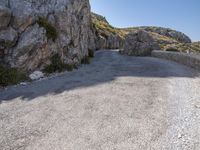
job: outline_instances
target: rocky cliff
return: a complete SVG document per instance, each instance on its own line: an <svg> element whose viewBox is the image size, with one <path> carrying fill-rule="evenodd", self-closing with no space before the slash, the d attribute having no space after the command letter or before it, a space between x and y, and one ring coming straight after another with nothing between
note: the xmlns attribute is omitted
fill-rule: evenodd
<svg viewBox="0 0 200 150"><path fill-rule="evenodd" d="M174 39L175 40L182 43L191 43L191 39L188 36L181 32L174 30L173 30L169 28L158 27L152 26L143 26L139 27L126 28L122 29L125 30L129 32L131 31L140 30L144 30L148 32L155 33L159 34L159 35Z"/></svg>
<svg viewBox="0 0 200 150"><path fill-rule="evenodd" d="M106 19L106 18L100 15L93 13L92 14L92 27L91 25L92 32L92 36L91 36L94 41L92 41L92 43L90 45L94 46L91 48L96 49L117 49L123 46L124 40L124 32L121 31L110 25Z"/></svg>
<svg viewBox="0 0 200 150"><path fill-rule="evenodd" d="M28 71L32 71L38 68L42 68L46 65L51 63L50 58L54 55L58 53L63 63L70 64L79 64L81 61L81 59L88 55L88 49L89 35L91 27L90 9L89 0L1 0L0 3L0 61L12 67L17 67L24 70Z"/></svg>
<svg viewBox="0 0 200 150"><path fill-rule="evenodd" d="M138 30L134 32L130 32L130 33L126 35L123 49L121 50L120 51L121 54L125 54L135 56L146 56L151 55L152 50L159 50L160 48L158 44L154 39L147 31L143 30Z"/></svg>

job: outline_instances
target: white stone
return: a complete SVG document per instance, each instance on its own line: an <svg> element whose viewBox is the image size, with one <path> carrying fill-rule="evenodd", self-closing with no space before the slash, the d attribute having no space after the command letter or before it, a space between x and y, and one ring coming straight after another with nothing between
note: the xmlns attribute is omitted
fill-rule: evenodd
<svg viewBox="0 0 200 150"><path fill-rule="evenodd" d="M178 135L178 139L181 139L183 135L180 133Z"/></svg>
<svg viewBox="0 0 200 150"><path fill-rule="evenodd" d="M196 103L195 106L196 108L200 108L200 103Z"/></svg>
<svg viewBox="0 0 200 150"><path fill-rule="evenodd" d="M25 82L22 82L19 84L24 86L28 84Z"/></svg>
<svg viewBox="0 0 200 150"><path fill-rule="evenodd" d="M37 71L33 72L33 73L29 75L29 78L32 80L37 80L44 77L44 74L40 71Z"/></svg>

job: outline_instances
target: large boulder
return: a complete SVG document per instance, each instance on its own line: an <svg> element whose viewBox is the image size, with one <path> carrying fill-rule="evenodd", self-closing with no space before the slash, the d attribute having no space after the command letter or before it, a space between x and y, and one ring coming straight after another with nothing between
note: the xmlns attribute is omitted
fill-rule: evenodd
<svg viewBox="0 0 200 150"><path fill-rule="evenodd" d="M35 71L29 75L29 78L32 80L36 80L40 79L44 77L44 73L40 71Z"/></svg>
<svg viewBox="0 0 200 150"><path fill-rule="evenodd" d="M111 26L106 19L106 18L100 15L93 13L92 14L92 24L91 29L92 27L92 33L90 33L90 45L93 45L90 47L95 47L95 49L119 49L123 44L123 38L124 37L120 36L120 30L116 28Z"/></svg>
<svg viewBox="0 0 200 150"><path fill-rule="evenodd" d="M145 56L150 55L152 50L156 50L160 49L159 46L149 34L147 31L141 30L139 30L128 34L125 38L125 42L124 46L123 51L120 51L124 54L138 56Z"/></svg>
<svg viewBox="0 0 200 150"><path fill-rule="evenodd" d="M173 31L169 31L168 34L165 35L169 35L168 36L173 38L180 42L185 43L191 43L191 39L186 35L184 33L172 30Z"/></svg>
<svg viewBox="0 0 200 150"><path fill-rule="evenodd" d="M0 30L3 29L5 29L8 25L10 21L11 17L11 10L8 8L2 5L0 5Z"/></svg>

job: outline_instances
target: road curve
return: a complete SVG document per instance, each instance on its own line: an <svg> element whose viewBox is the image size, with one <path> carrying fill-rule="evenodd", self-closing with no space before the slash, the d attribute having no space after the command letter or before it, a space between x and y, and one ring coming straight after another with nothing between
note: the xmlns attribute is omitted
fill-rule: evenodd
<svg viewBox="0 0 200 150"><path fill-rule="evenodd" d="M114 51L98 51L91 64L83 66L79 69L72 72L66 72L56 77L34 82L25 86L21 85L13 87L0 91L0 149L3 150L200 150L200 96L199 91L200 79L196 71L185 66L172 62L160 59L148 57L137 57L123 56Z"/></svg>

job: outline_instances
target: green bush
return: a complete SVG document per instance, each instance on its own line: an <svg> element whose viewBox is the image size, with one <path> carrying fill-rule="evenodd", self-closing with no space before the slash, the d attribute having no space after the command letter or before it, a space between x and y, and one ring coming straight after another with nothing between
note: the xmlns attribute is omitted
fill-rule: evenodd
<svg viewBox="0 0 200 150"><path fill-rule="evenodd" d="M62 72L66 70L68 71L72 71L73 69L77 69L77 66L76 65L66 64L65 64L62 62L60 57L59 54L56 54L52 56L51 59L51 64L45 67L43 71L46 73L50 73L48 74L56 72Z"/></svg>
<svg viewBox="0 0 200 150"><path fill-rule="evenodd" d="M6 87L5 86L17 84L26 80L28 80L28 77L24 74L26 73L19 72L17 69L13 68L3 67L5 66L0 65L0 86Z"/></svg>
<svg viewBox="0 0 200 150"><path fill-rule="evenodd" d="M58 35L56 34L58 34L56 28L50 24L46 18L40 17L39 16L37 23L38 23L40 27L42 27L46 29L46 35L48 39L53 39L51 40L55 41Z"/></svg>
<svg viewBox="0 0 200 150"><path fill-rule="evenodd" d="M180 52L178 49L174 48L170 47L172 48L167 48L166 51L175 52Z"/></svg>
<svg viewBox="0 0 200 150"><path fill-rule="evenodd" d="M95 57L94 56L94 51L89 49L88 52L88 56L91 58Z"/></svg>
<svg viewBox="0 0 200 150"><path fill-rule="evenodd" d="M90 64L90 58L87 56L86 56L82 58L81 63L82 64Z"/></svg>
<svg viewBox="0 0 200 150"><path fill-rule="evenodd" d="M48 73L58 72L56 71L61 72L64 70L64 64L63 64L59 55L60 54L56 54L52 56L51 59L51 64L45 67L44 71L47 73Z"/></svg>

